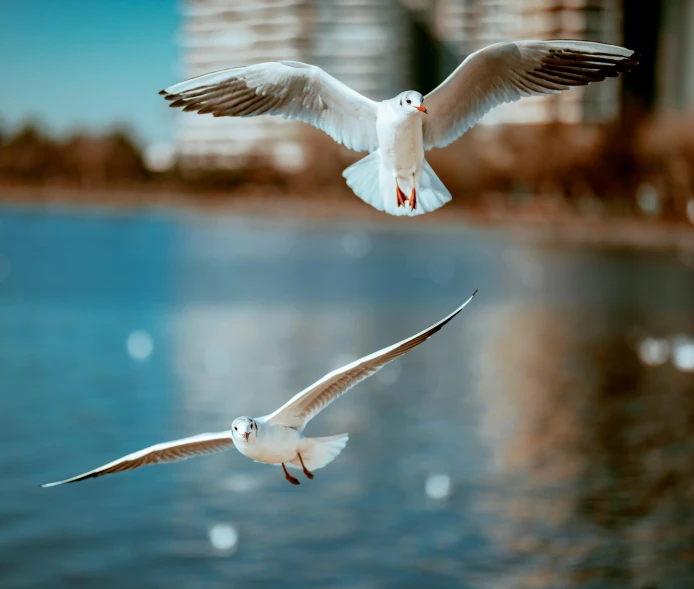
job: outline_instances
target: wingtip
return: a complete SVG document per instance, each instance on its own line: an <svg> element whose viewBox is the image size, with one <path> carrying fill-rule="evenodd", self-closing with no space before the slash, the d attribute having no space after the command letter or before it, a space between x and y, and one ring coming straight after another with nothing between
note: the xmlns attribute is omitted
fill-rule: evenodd
<svg viewBox="0 0 694 589"><path fill-rule="evenodd" d="M165 96L167 93L166 89L163 89L158 92L159 95Z"/></svg>
<svg viewBox="0 0 694 589"><path fill-rule="evenodd" d="M59 485L62 482L51 482L53 483L48 483L39 485L40 488L47 488Z"/></svg>
<svg viewBox="0 0 694 589"><path fill-rule="evenodd" d="M452 315L447 318L447 320L449 320L453 317L459 313L470 303L477 293L479 289L475 289L475 290L469 298L465 300L465 301L459 308L454 311Z"/></svg>

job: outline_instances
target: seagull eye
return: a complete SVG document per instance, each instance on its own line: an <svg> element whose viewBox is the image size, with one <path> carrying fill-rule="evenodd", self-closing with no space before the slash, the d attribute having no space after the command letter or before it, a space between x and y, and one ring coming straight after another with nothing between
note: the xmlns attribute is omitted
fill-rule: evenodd
<svg viewBox="0 0 694 589"><path fill-rule="evenodd" d="M407 104L411 104L411 100L409 99L406 100Z"/></svg>
<svg viewBox="0 0 694 589"><path fill-rule="evenodd" d="M237 431L238 431L238 430L237 426L234 426L234 430Z"/></svg>

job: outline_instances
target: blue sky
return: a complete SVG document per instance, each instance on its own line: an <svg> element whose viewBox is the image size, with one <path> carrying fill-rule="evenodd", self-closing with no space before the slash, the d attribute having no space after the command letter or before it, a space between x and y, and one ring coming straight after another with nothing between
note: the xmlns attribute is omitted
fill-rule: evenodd
<svg viewBox="0 0 694 589"><path fill-rule="evenodd" d="M168 139L172 136L175 114L157 94L159 90L177 80L179 0L18 0L0 3L0 77L3 89L0 101L0 129L12 129L30 119L41 121L53 133L65 133L73 129L102 130L116 124L126 124L134 130L137 138L143 143Z"/></svg>

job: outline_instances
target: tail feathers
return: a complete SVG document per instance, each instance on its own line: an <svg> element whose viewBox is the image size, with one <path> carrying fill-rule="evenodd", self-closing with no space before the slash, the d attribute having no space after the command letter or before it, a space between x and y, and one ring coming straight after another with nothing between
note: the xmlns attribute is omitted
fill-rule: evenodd
<svg viewBox="0 0 694 589"><path fill-rule="evenodd" d="M416 213L420 214L433 211L439 208L451 200L452 196L441 180L440 180L427 161L423 160L423 168L419 182L419 187L417 195L417 209Z"/></svg>
<svg viewBox="0 0 694 589"><path fill-rule="evenodd" d="M348 440L348 434L341 434L333 436L316 438L306 438L301 441L300 450L302 459L306 468L310 471L314 471L327 465L335 459L344 448ZM294 467L302 468L298 458L289 464Z"/></svg>
<svg viewBox="0 0 694 589"><path fill-rule="evenodd" d="M378 149L342 172L349 187L364 201L377 209L396 216L412 216L426 213L436 210L452 199L451 195L425 159L423 163L423 168L418 181L419 186L416 194L417 208L412 210L408 202L403 206L398 207L397 202L395 178L386 170L381 168ZM407 197L411 187L408 183L404 191Z"/></svg>
<svg viewBox="0 0 694 589"><path fill-rule="evenodd" d="M385 210L385 204L381 194L379 178L380 168L380 155L378 149L360 160L356 162L343 171L342 175L346 180L347 185L366 203L381 211Z"/></svg>

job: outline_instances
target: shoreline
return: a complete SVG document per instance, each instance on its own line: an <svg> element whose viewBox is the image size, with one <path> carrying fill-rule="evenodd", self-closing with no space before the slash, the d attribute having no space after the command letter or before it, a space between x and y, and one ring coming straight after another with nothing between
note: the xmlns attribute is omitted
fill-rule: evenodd
<svg viewBox="0 0 694 589"><path fill-rule="evenodd" d="M389 216L368 206L349 192L332 190L320 196L301 197L294 191L288 194L265 186L236 188L226 192L195 192L162 188L122 188L118 189L53 187L30 187L0 186L0 205L34 210L50 208L108 215L146 211L179 214L196 214L206 217L228 217L305 222L353 224L388 230L415 231L443 230L449 232L464 227L502 231L511 238L522 241L561 245L611 247L647 250L672 250L694 254L694 226L679 222L622 217L589 217L564 208L535 206L473 207L460 203L446 206L436 212L411 218Z"/></svg>

